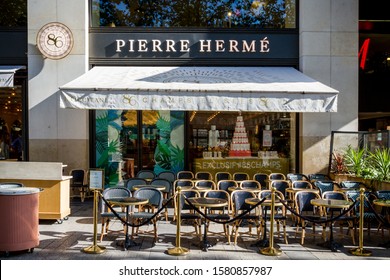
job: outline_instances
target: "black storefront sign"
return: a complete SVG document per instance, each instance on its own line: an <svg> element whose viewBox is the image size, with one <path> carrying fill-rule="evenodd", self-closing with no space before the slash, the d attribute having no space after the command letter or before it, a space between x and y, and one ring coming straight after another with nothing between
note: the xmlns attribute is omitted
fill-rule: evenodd
<svg viewBox="0 0 390 280"><path fill-rule="evenodd" d="M90 62L98 64L126 64L130 62L136 64L138 62L155 64L162 61L173 64L190 62L194 64L208 62L208 64L237 64L238 60L241 65L251 64L262 65L270 65L274 64L281 65L292 65L297 63L298 57L298 35L295 33L264 33L244 32L238 33L216 32L149 32L145 33L135 32L123 32L119 33L111 32L92 32L90 35Z"/></svg>

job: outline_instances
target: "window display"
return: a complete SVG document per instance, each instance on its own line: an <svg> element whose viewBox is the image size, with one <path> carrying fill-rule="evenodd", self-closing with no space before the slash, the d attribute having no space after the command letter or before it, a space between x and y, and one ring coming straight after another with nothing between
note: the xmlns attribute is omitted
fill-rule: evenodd
<svg viewBox="0 0 390 280"><path fill-rule="evenodd" d="M266 172L280 172L287 173L295 168L296 137L295 136L295 119L296 115L292 113L280 113L228 112L196 112L190 119L190 152L193 169L198 172L204 169L212 172L223 171L227 170L231 172L243 169L247 172L262 170Z"/></svg>

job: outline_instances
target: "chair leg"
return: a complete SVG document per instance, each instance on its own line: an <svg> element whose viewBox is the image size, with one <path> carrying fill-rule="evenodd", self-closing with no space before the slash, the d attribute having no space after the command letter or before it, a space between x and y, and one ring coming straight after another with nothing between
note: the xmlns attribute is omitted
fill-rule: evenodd
<svg viewBox="0 0 390 280"><path fill-rule="evenodd" d="M286 231L286 221L284 221L283 224L283 231L285 244L289 244L288 241Z"/></svg>
<svg viewBox="0 0 390 280"><path fill-rule="evenodd" d="M301 239L301 245L304 245L305 233L305 226L306 225L302 224L302 228Z"/></svg>
<svg viewBox="0 0 390 280"><path fill-rule="evenodd" d="M155 218L153 222L154 230L154 242L157 242L158 238L157 231L157 221Z"/></svg>
<svg viewBox="0 0 390 280"><path fill-rule="evenodd" d="M104 234L105 234L105 224L106 224L104 219L102 219L101 229L100 242L102 242Z"/></svg>

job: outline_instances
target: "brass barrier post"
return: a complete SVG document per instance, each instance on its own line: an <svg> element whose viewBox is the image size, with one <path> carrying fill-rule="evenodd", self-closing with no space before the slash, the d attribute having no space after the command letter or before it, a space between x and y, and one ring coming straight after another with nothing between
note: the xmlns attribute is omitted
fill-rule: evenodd
<svg viewBox="0 0 390 280"><path fill-rule="evenodd" d="M351 254L358 256L371 256L372 252L363 248L363 236L364 216L364 206L365 196L364 194L365 190L364 188L360 188L360 194L359 198L360 200L359 211L360 215L359 220L359 247L354 249L349 250Z"/></svg>
<svg viewBox="0 0 390 280"><path fill-rule="evenodd" d="M83 249L83 252L91 254L98 254L102 253L107 249L103 246L101 246L97 245L97 230L98 210L98 194L99 190L95 189L93 190L94 194L94 198L93 213L94 233L93 238L93 245Z"/></svg>
<svg viewBox="0 0 390 280"><path fill-rule="evenodd" d="M269 247L261 249L260 252L261 254L266 255L273 256L277 256L281 255L282 251L280 249L276 248L274 248L274 219L275 215L274 211L275 203L275 189L273 186L271 189L271 207L270 228ZM265 223L267 222L266 220Z"/></svg>
<svg viewBox="0 0 390 280"><path fill-rule="evenodd" d="M168 249L166 254L177 256L184 255L188 253L189 253L189 249L182 247L181 246L181 236L180 232L181 220L181 206L180 208L181 202L181 187L178 187L176 197L176 205L175 209L177 226L176 233L176 247Z"/></svg>

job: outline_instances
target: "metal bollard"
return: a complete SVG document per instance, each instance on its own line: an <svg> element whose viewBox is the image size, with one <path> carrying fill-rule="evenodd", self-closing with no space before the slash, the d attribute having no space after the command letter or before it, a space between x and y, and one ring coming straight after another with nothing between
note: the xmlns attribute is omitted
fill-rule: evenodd
<svg viewBox="0 0 390 280"><path fill-rule="evenodd" d="M278 248L274 248L274 222L275 212L274 214L275 208L274 210L275 204L275 188L271 188L271 206L270 229L269 243L269 247L261 249L260 252L262 254L272 256L277 256L281 255L282 251L279 249Z"/></svg>
<svg viewBox="0 0 390 280"><path fill-rule="evenodd" d="M93 241L93 245L83 249L82 251L86 253L93 254L99 254L105 252L106 248L103 246L97 245L97 230L98 210L98 196L100 195L99 190L95 189L93 190L94 194L93 214L94 232Z"/></svg>
<svg viewBox="0 0 390 280"><path fill-rule="evenodd" d="M365 196L364 194L365 190L364 188L360 188L360 194L359 198L360 200L359 211L360 215L359 220L359 247L354 249L349 250L351 254L358 256L371 256L372 252L363 248L363 236L364 216L364 204Z"/></svg>
<svg viewBox="0 0 390 280"><path fill-rule="evenodd" d="M181 220L181 209L180 205L181 201L181 187L178 187L176 197L176 201L177 201L175 210L177 219L176 218L177 223L176 236L176 247L168 249L166 252L167 254L177 256L184 255L188 253L189 253L189 249L182 247L181 246L181 236L180 232Z"/></svg>

